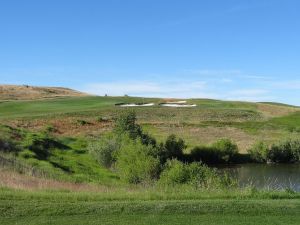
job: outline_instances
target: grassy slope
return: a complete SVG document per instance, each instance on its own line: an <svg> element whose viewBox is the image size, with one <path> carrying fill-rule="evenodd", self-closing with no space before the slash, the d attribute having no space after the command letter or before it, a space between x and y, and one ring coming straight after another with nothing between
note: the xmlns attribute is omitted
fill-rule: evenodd
<svg viewBox="0 0 300 225"><path fill-rule="evenodd" d="M144 129L161 141L167 137L170 133L174 133L186 139L189 149L197 145L210 143L219 138L227 137L233 139L244 153L255 141L261 139L271 143L281 138L298 136L300 129L300 116L299 109L295 107L262 103L232 102L204 99L192 99L187 102L198 104L197 108L182 108L142 107L134 108L138 115L139 123L143 124ZM75 97L69 98L32 101L18 101L0 102L0 122L11 125L24 127L32 129L38 129L49 124L54 124L58 129L60 134L67 136L80 135L96 135L108 129L110 125L105 125L97 123L97 118L101 117L106 117L111 118L119 112L126 109L114 106L115 103L126 102L151 102L160 103L163 99L148 99L124 97ZM90 122L89 126L81 127L74 125L77 119L83 119Z"/></svg>
<svg viewBox="0 0 300 225"><path fill-rule="evenodd" d="M21 191L0 190L0 224L115 224L192 224L240 224L244 225L249 224L299 224L300 214L300 201L297 199L282 199L280 200L251 198L247 199L226 198L193 200L160 200L118 199L116 197L112 199L104 199L102 194L92 194L50 193L33 193Z"/></svg>
<svg viewBox="0 0 300 225"><path fill-rule="evenodd" d="M87 151L86 148L87 143L85 139L75 138L56 138L50 137L57 142L57 146L53 147L49 150L50 154L45 158L41 158L32 151L24 147L18 152L17 156L12 155L0 152L0 157L7 163L1 166L7 169L17 169L18 172L29 174L33 173L40 177L51 178L56 180L73 182L88 183L93 183L107 185L115 185L119 183L119 177L114 173L106 169L99 166L99 165ZM19 146L26 146L27 138L31 133L23 129L14 129L4 126L0 126L0 137L13 140ZM9 160L16 160L15 164L10 165ZM9 179L8 181L5 183L9 183Z"/></svg>
<svg viewBox="0 0 300 225"><path fill-rule="evenodd" d="M58 87L41 87L22 85L0 85L0 99L3 100L13 100L11 99L18 100L34 99L53 98L59 97L74 96L87 96L89 95L81 92L66 88Z"/></svg>
<svg viewBox="0 0 300 225"><path fill-rule="evenodd" d="M0 188L0 224L169 224L299 224L300 216L300 203L298 194L291 194L286 193L282 196L270 193L253 197L239 193L217 193L175 192L170 194L154 192L143 190L137 194L129 186L127 190L102 194L96 193L40 192L14 191ZM238 141L242 141L247 138L252 139L264 138L272 140L284 136L288 137L299 134L297 130L300 126L300 114L290 107L261 105L239 102L226 102L211 100L189 100L198 104L198 108L188 109L179 109L155 107L147 108L136 108L139 120L150 133L162 140L170 133L175 133L186 138L190 147L202 143L208 143L219 137L230 137ZM96 163L87 153L83 152L79 139L70 139L62 137L70 134L59 124L64 124L68 130L77 128L79 136L86 136L93 130L97 131L103 127L97 120L100 116L111 117L123 109L115 107L114 103L125 102L140 102L144 100L137 98L81 97L35 101L13 101L0 103L0 123L29 128L33 130L43 128L49 124L54 124L58 130L57 135L69 149L59 150L54 150L48 161L34 162L41 163L40 167L46 169L54 163L65 170L74 172L61 179L66 180L98 183L117 187L118 179L110 171L100 168ZM82 126L74 125L77 119L83 119L89 121L90 125ZM150 99L145 101L160 103L161 99ZM274 108L280 112L274 115ZM120 184L119 188L127 188Z"/></svg>

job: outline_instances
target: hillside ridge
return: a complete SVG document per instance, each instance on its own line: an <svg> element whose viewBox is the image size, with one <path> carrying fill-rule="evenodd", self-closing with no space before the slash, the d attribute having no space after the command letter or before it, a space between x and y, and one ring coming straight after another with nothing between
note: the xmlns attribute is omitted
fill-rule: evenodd
<svg viewBox="0 0 300 225"><path fill-rule="evenodd" d="M59 87L48 87L24 85L0 85L0 100L27 100L44 99L48 98L67 97L72 97L89 96L89 94L83 93L69 88Z"/></svg>

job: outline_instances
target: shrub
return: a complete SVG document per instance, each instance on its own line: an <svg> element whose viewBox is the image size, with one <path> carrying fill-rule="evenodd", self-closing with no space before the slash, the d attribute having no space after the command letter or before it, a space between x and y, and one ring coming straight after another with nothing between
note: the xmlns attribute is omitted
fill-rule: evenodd
<svg viewBox="0 0 300 225"><path fill-rule="evenodd" d="M77 124L81 126L89 125L90 123L84 120L77 120L76 123Z"/></svg>
<svg viewBox="0 0 300 225"><path fill-rule="evenodd" d="M300 140L295 140L291 142L291 145L293 156L296 161L300 161Z"/></svg>
<svg viewBox="0 0 300 225"><path fill-rule="evenodd" d="M174 159L172 160L167 161L166 166L162 173L160 177L160 182L164 184L170 185L183 184L188 182L189 180L189 175L185 164L177 160Z"/></svg>
<svg viewBox="0 0 300 225"><path fill-rule="evenodd" d="M290 140L286 141L285 141L278 144L273 144L269 150L267 156L267 160L271 162L281 163L294 162L299 161L300 143L299 141L295 141Z"/></svg>
<svg viewBox="0 0 300 225"><path fill-rule="evenodd" d="M14 143L10 140L6 138L0 138L0 151L7 152L15 152L19 151L19 150L15 143Z"/></svg>
<svg viewBox="0 0 300 225"><path fill-rule="evenodd" d="M182 159L183 157L183 152L186 147L184 140L180 138L178 138L174 135L172 133L167 139L164 145L161 146L161 157L163 162L167 161L166 160L175 158L176 159Z"/></svg>
<svg viewBox="0 0 300 225"><path fill-rule="evenodd" d="M195 148L191 150L190 156L190 160L193 161L201 161L208 164L225 163L229 163L233 162L236 158L238 154L238 149L237 145L233 143L228 139L221 139L216 142L210 146L205 146L195 147Z"/></svg>
<svg viewBox="0 0 300 225"><path fill-rule="evenodd" d="M173 159L174 160L167 160L166 167L162 173L160 177L160 184L175 186L184 184L191 185L196 188L219 187L221 183L221 178L217 174L215 170L208 167L199 162L194 162L189 164L185 164L177 160Z"/></svg>
<svg viewBox="0 0 300 225"><path fill-rule="evenodd" d="M158 159L152 156L152 153L155 151L153 146L149 145L143 145L139 139L135 140L128 138L123 138L122 144L118 152L117 157L116 167L119 173L121 178L127 182L132 184L145 183L149 183L158 178L160 170L160 163Z"/></svg>
<svg viewBox="0 0 300 225"><path fill-rule="evenodd" d="M281 163L296 162L300 160L300 141L298 140L289 140L281 142L274 144L269 148L263 143L259 143L255 145L248 151L252 159L256 161L257 162L268 162Z"/></svg>
<svg viewBox="0 0 300 225"><path fill-rule="evenodd" d="M47 125L45 128L45 132L50 133L56 132L58 130L52 125Z"/></svg>
<svg viewBox="0 0 300 225"><path fill-rule="evenodd" d="M213 164L220 163L220 154L216 149L212 148L209 146L199 146L192 149L190 155L189 154L190 161L201 161L204 163L209 164Z"/></svg>
<svg viewBox="0 0 300 225"><path fill-rule="evenodd" d="M120 146L120 142L116 137L111 134L105 136L100 139L100 141L94 142L88 145L88 150L93 157L103 166L107 168L109 168L115 163L116 159L116 152L119 150Z"/></svg>
<svg viewBox="0 0 300 225"><path fill-rule="evenodd" d="M268 147L265 143L260 141L261 142L255 143L253 147L248 150L248 152L252 160L256 162L266 162L267 160L268 151Z"/></svg>
<svg viewBox="0 0 300 225"><path fill-rule="evenodd" d="M141 135L141 130L140 126L136 124L136 113L133 111L128 111L118 116L115 122L115 126L114 129L115 133L120 134L118 135L123 135L124 133L128 133L130 137L130 138L135 139Z"/></svg>
<svg viewBox="0 0 300 225"><path fill-rule="evenodd" d="M149 135L144 133L143 134L142 128L137 124L136 123L136 113L133 111L128 111L123 113L117 117L115 124L114 131L117 135L121 136L125 134L128 134L130 138L134 140L138 138L140 139L143 144L147 145L151 145L155 146L156 144L156 140Z"/></svg>
<svg viewBox="0 0 300 225"><path fill-rule="evenodd" d="M220 156L220 160L229 163L227 162L232 162L237 154L238 154L238 149L237 145L231 142L231 140L227 139L220 139L215 143L211 146L215 149L220 153L219 158Z"/></svg>

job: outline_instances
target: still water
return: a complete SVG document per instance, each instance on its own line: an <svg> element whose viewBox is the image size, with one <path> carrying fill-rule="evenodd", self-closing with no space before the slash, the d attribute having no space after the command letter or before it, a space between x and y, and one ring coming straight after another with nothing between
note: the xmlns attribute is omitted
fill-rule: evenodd
<svg viewBox="0 0 300 225"><path fill-rule="evenodd" d="M290 188L295 191L300 191L300 164L243 164L239 165L235 165L231 167L219 168L222 171L226 171L232 177L237 179L241 187L243 187L251 185L259 189L275 189L277 190Z"/></svg>

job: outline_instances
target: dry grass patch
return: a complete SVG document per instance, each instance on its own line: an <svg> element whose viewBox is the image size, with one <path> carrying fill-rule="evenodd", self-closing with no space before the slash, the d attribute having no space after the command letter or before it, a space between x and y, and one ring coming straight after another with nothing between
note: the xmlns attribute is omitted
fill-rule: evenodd
<svg viewBox="0 0 300 225"><path fill-rule="evenodd" d="M77 91L71 89L59 87L39 87L24 85L0 85L0 100L26 100L39 99L50 98L71 96L74 97L84 96L88 96L88 94Z"/></svg>
<svg viewBox="0 0 300 225"><path fill-rule="evenodd" d="M257 109L261 112L262 112L264 116L269 117L276 117L285 116L297 111L299 111L299 109L298 108L285 106L275 105L260 103L257 104Z"/></svg>
<svg viewBox="0 0 300 225"><path fill-rule="evenodd" d="M106 187L106 186L86 184L68 182L58 181L49 179L41 178L20 174L16 172L8 171L0 168L0 187L6 187L14 189L29 190L64 190L73 191L80 192L78 191L93 192L109 192L111 188Z"/></svg>

